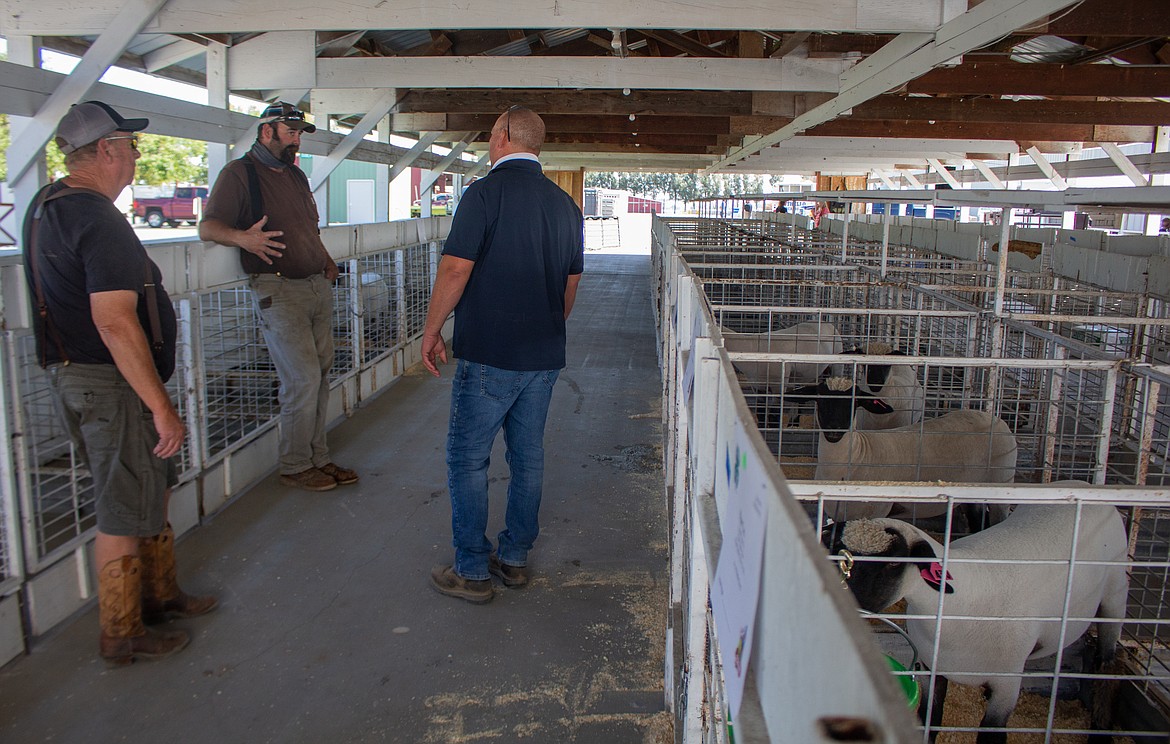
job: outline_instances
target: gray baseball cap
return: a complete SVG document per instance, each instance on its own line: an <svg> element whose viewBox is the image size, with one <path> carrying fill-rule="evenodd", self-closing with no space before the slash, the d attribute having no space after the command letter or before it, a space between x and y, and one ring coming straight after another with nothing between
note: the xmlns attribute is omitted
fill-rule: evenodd
<svg viewBox="0 0 1170 744"><path fill-rule="evenodd" d="M150 121L145 118L126 119L107 104L95 100L73 105L60 121L56 133L62 153L68 154L111 134L116 131L135 132L145 129Z"/></svg>

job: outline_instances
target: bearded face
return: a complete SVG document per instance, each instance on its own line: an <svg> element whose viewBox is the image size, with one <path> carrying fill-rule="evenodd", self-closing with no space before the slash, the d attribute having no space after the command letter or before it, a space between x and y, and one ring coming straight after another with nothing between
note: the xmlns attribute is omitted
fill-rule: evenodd
<svg viewBox="0 0 1170 744"><path fill-rule="evenodd" d="M282 123L275 123L272 127L272 137L266 146L274 156L287 165L293 164L299 151L299 146L301 131L292 129Z"/></svg>

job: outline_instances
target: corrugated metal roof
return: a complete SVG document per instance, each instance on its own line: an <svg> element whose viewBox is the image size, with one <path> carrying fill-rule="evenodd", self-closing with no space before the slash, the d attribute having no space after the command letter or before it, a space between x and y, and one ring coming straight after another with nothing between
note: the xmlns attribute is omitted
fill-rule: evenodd
<svg viewBox="0 0 1170 744"><path fill-rule="evenodd" d="M1011 61L1026 63L1060 63L1074 59L1089 51L1087 47L1057 36L1039 36L1014 46L1010 57Z"/></svg>

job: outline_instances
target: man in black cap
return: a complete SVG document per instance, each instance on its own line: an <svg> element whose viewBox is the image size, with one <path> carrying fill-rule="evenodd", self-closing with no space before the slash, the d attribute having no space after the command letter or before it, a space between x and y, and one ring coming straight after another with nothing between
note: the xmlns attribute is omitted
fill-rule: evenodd
<svg viewBox="0 0 1170 744"><path fill-rule="evenodd" d="M288 103L274 103L263 112L251 152L225 166L213 188L198 230L201 239L239 248L243 270L248 273L262 331L280 381L279 399L281 408L279 470L282 484L312 491L324 491L359 481L357 473L332 463L325 436L329 398L329 371L333 363L332 312L332 282L338 277L338 268L320 240L317 209L306 175L294 164L303 132L314 133L317 127L305 120L303 113Z"/></svg>
<svg viewBox="0 0 1170 744"><path fill-rule="evenodd" d="M199 616L217 607L216 598L187 596L177 585L173 548L174 534L166 520L167 498L178 477L172 458L180 449L186 432L164 384L175 368L176 318L159 271L113 201L133 179L138 154L136 133L147 127L148 119L126 119L101 101L91 101L73 106L60 121L55 137L70 175L40 190L26 217L23 232L25 274L34 300L34 325L39 361L48 370L54 401L79 456L89 467L95 494L97 529L94 550L99 576L100 655L112 666L166 656L185 647L190 639L184 631L161 632L145 627L171 618Z"/></svg>

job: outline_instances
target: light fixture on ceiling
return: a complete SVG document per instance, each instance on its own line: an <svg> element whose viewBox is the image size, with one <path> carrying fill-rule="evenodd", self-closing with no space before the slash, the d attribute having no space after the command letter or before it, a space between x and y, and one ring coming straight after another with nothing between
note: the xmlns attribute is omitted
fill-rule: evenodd
<svg viewBox="0 0 1170 744"><path fill-rule="evenodd" d="M623 88L622 92L624 96L629 96L631 93L631 89L627 87Z"/></svg>
<svg viewBox="0 0 1170 744"><path fill-rule="evenodd" d="M636 120L636 116L634 113L630 113L628 117L629 121L633 122L634 121Z"/></svg>

